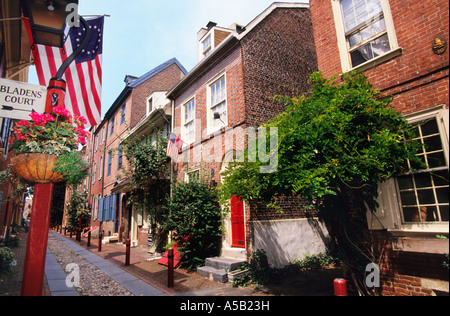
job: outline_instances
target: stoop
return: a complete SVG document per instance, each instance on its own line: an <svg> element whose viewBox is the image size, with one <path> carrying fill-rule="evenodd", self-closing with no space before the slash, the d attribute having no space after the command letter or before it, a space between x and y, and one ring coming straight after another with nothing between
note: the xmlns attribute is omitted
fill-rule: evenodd
<svg viewBox="0 0 450 316"><path fill-rule="evenodd" d="M228 283L228 273L237 270L246 260L239 259L226 257L216 257L214 258L206 258L206 266L197 269L197 273L201 276L206 277L216 282L223 283Z"/></svg>

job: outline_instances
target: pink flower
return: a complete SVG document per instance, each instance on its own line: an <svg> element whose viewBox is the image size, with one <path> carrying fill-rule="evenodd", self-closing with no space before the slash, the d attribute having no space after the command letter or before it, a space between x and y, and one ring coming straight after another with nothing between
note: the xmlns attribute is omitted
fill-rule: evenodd
<svg viewBox="0 0 450 316"><path fill-rule="evenodd" d="M78 141L80 144L84 146L85 144L86 146L86 138L82 135L78 135Z"/></svg>

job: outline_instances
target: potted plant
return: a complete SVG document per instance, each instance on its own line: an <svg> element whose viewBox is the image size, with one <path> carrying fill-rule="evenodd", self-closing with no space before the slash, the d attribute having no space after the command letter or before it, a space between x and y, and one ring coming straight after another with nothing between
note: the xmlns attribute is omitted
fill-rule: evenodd
<svg viewBox="0 0 450 316"><path fill-rule="evenodd" d="M86 119L82 117L77 117L74 119L68 110L62 107L53 107L53 113L38 114L37 112L30 113L31 121L21 121L15 124L12 129L13 135L11 139L15 157L11 160L12 168L20 177L29 182L34 183L53 183L66 181L69 184L77 184L83 181L87 175L88 169L88 165L82 158L79 148L86 144L86 138L88 134L85 130Z"/></svg>

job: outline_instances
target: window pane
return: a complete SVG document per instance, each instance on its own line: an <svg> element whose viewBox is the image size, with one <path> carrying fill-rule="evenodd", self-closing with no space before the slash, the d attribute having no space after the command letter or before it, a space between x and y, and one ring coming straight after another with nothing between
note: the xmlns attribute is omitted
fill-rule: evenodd
<svg viewBox="0 0 450 316"><path fill-rule="evenodd" d="M437 208L434 206L431 206L427 207L422 207L422 213L423 219L421 220L428 222L434 222L439 221L439 216L437 212Z"/></svg>
<svg viewBox="0 0 450 316"><path fill-rule="evenodd" d="M439 208L440 210L441 220L444 221L448 222L449 220L449 207L448 205L444 206L441 205Z"/></svg>
<svg viewBox="0 0 450 316"><path fill-rule="evenodd" d="M438 197L438 203L449 203L449 187L445 188L436 189L437 199Z"/></svg>
<svg viewBox="0 0 450 316"><path fill-rule="evenodd" d="M387 34L384 35L378 38L371 42L373 54L374 55L373 58L380 56L390 51L390 46Z"/></svg>
<svg viewBox="0 0 450 316"><path fill-rule="evenodd" d="M419 203L422 204L435 204L436 200L435 202L434 192L431 188L430 190L426 189L428 190L420 190L416 191L418 192Z"/></svg>
<svg viewBox="0 0 450 316"><path fill-rule="evenodd" d="M422 174L418 174L414 176L417 188L428 188L432 187L431 177L430 174L426 173Z"/></svg>
<svg viewBox="0 0 450 316"><path fill-rule="evenodd" d="M409 205L409 206L413 205L417 205L417 203L415 193L414 191L405 191L407 192L402 192L400 193L402 204L403 205Z"/></svg>
<svg viewBox="0 0 450 316"><path fill-rule="evenodd" d="M441 150L443 149L440 135L438 135L436 136L428 137L424 139L425 148L427 152L431 152Z"/></svg>
<svg viewBox="0 0 450 316"><path fill-rule="evenodd" d="M420 219L419 210L416 206L415 208L405 208L403 209L404 217L405 222L418 222L422 221Z"/></svg>
<svg viewBox="0 0 450 316"><path fill-rule="evenodd" d="M426 122L422 125L421 124L421 128L423 136L425 136L439 133L439 129L435 118Z"/></svg>
<svg viewBox="0 0 450 316"><path fill-rule="evenodd" d="M409 176L402 176L398 178L398 183L400 191L401 190L412 189L414 188L413 179L412 175L407 175Z"/></svg>
<svg viewBox="0 0 450 316"><path fill-rule="evenodd" d="M427 157L429 168L435 168L439 167L444 166L446 165L444 153L442 152L438 152L440 153L428 154Z"/></svg>
<svg viewBox="0 0 450 316"><path fill-rule="evenodd" d="M435 186L448 186L449 184L449 174L448 170L444 170L442 171L435 171L432 173L433 179Z"/></svg>

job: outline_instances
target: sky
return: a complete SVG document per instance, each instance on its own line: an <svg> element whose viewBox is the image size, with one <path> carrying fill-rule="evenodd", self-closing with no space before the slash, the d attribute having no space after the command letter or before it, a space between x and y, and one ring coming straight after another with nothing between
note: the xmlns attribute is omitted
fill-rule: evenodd
<svg viewBox="0 0 450 316"><path fill-rule="evenodd" d="M131 0L127 1L119 0L79 0L79 14L84 15L111 15L105 18L103 56L102 118L125 87L124 79L126 75L139 77L166 61L175 57L189 72L197 63L197 32L210 21L216 22L219 26L230 27L234 22L245 26L272 4L275 0ZM36 72L34 67L30 67L30 83L38 84ZM308 3L310 0L290 1L288 2Z"/></svg>

